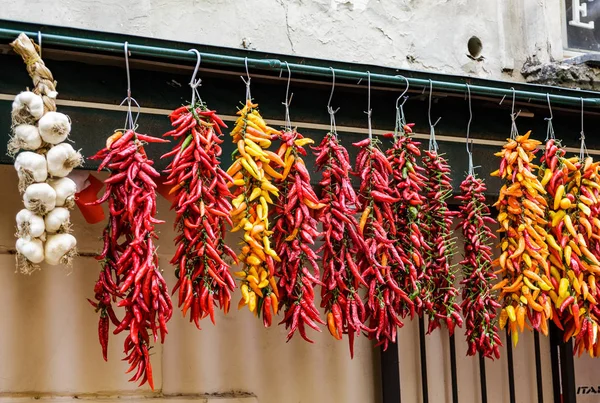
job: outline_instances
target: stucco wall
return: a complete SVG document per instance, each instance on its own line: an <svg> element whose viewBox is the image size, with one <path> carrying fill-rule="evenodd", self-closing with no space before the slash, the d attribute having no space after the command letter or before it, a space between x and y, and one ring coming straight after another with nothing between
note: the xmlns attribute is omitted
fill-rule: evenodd
<svg viewBox="0 0 600 403"><path fill-rule="evenodd" d="M291 0L142 0L125 2L118 0L29 0L25 2L10 0L0 0L0 18L65 26L230 47L246 47L262 51L405 68L515 80L522 80L519 72L527 57L534 56L542 62L562 58L561 17L561 1L483 0ZM466 56L468 39L475 34L483 43L483 62L473 61Z"/></svg>

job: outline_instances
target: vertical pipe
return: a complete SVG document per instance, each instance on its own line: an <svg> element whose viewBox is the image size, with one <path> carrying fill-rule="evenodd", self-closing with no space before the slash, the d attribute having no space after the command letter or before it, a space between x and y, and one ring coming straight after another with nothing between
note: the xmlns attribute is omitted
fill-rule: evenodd
<svg viewBox="0 0 600 403"><path fill-rule="evenodd" d="M571 340L561 343L560 348L560 362L562 378L563 392L563 398L562 403L576 403L576 388L574 368L573 348Z"/></svg>
<svg viewBox="0 0 600 403"><path fill-rule="evenodd" d="M480 379L481 399L481 403L487 403L487 386L486 371L485 360L484 356L480 353L479 354L479 361Z"/></svg>
<svg viewBox="0 0 600 403"><path fill-rule="evenodd" d="M512 341L507 327L506 333L507 337L506 336L507 357L508 371L509 389L510 403L516 403L515 386L514 373L513 350Z"/></svg>
<svg viewBox="0 0 600 403"><path fill-rule="evenodd" d="M452 403L458 403L458 395L457 372L456 357L455 342L455 338L453 334L449 338L450 357L451 375L452 397Z"/></svg>
<svg viewBox="0 0 600 403"><path fill-rule="evenodd" d="M562 395L563 391L562 382L562 376L560 354L561 335L559 329L552 323L550 323L550 344L551 352L550 350L552 371L553 387L554 403L562 403Z"/></svg>
<svg viewBox="0 0 600 403"><path fill-rule="evenodd" d="M385 351L381 348L381 358L380 362L382 386L382 403L401 403L401 385L399 368L398 343L391 343Z"/></svg>
<svg viewBox="0 0 600 403"><path fill-rule="evenodd" d="M534 343L535 357L536 375L537 395L537 399L538 403L544 403L543 392L543 386L541 362L540 341L539 336L539 332L534 330Z"/></svg>
<svg viewBox="0 0 600 403"><path fill-rule="evenodd" d="M422 391L423 403L429 403L428 392L427 366L426 344L425 335L425 331L424 318L420 316L419 321L419 332L420 352L421 374L421 381Z"/></svg>

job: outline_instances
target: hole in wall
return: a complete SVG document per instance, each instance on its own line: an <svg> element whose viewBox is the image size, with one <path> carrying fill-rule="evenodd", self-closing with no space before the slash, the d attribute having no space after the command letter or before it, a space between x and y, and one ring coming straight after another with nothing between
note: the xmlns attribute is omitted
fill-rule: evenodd
<svg viewBox="0 0 600 403"><path fill-rule="evenodd" d="M468 41L468 43L467 43L469 55L474 58L478 58L481 54L482 50L483 47L482 42L477 36L472 36Z"/></svg>

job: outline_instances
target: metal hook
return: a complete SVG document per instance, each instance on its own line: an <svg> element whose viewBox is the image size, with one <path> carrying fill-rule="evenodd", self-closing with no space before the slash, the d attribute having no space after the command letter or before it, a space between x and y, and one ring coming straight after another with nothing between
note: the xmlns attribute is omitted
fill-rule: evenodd
<svg viewBox="0 0 600 403"><path fill-rule="evenodd" d="M331 66L330 69L332 73L332 84L330 96L328 101L327 105L328 111L331 107L331 103L335 88L335 71Z"/></svg>
<svg viewBox="0 0 600 403"><path fill-rule="evenodd" d="M327 110L330 116L330 133L337 135L336 125L335 120L335 114L339 109L338 107L335 111L331 106L331 103L334 92L335 86L335 71L331 66L330 69L332 73L332 84L331 91L327 106Z"/></svg>
<svg viewBox="0 0 600 403"><path fill-rule="evenodd" d="M195 106L196 100L196 95L200 99L197 89L201 84L201 79L196 80L197 73L198 73L201 62L201 55L199 51L195 49L189 49L188 51L196 54L197 60L189 86L191 87L192 91L192 100L191 102L192 106Z"/></svg>
<svg viewBox="0 0 600 403"><path fill-rule="evenodd" d="M130 79L129 60L128 61L129 53L128 48L128 44L127 40L124 44L124 51L126 67L127 83L127 98L131 100L131 84Z"/></svg>
<svg viewBox="0 0 600 403"><path fill-rule="evenodd" d="M466 137L466 150L468 154L468 175L473 175L474 171L472 151L473 147L473 142L470 138L470 128L472 120L473 115L472 110L471 96L470 87L468 83L466 83L468 101L469 113L469 119L467 124Z"/></svg>
<svg viewBox="0 0 600 403"><path fill-rule="evenodd" d="M547 133L545 141L547 141L550 139L555 139L555 136L552 122L553 118L553 114L551 104L550 97L548 93L547 94L547 101L549 109L550 114L550 118L543 118L548 122L547 129Z"/></svg>
<svg viewBox="0 0 600 403"><path fill-rule="evenodd" d="M470 87L468 83L466 85L468 96L469 118L467 126L466 137L467 146L466 147L468 153L471 154L472 152L472 141L471 144L471 148L469 148L470 132L470 128L472 120L473 115L472 112L472 107L471 98Z"/></svg>
<svg viewBox="0 0 600 403"><path fill-rule="evenodd" d="M403 78L406 82L406 87L399 97L397 99L396 104L396 108L400 108L402 106L400 105L399 104L401 98L406 94L408 90L410 85L409 80L405 77L400 75L396 75L396 77L398 77ZM405 98L405 100L403 103L407 100Z"/></svg>
<svg viewBox="0 0 600 403"><path fill-rule="evenodd" d="M405 134L403 129L401 130L406 122L405 119L403 107L409 96L404 96L407 92L409 88L409 82L406 77L399 75L395 76L402 78L406 81L406 87L397 99L396 104L396 119L395 126L394 135L397 135L400 130L404 134ZM400 103L401 98L404 100Z"/></svg>
<svg viewBox="0 0 600 403"><path fill-rule="evenodd" d="M38 31L38 41L39 53L40 59L42 56L42 35L41 31Z"/></svg>
<svg viewBox="0 0 600 403"><path fill-rule="evenodd" d="M368 119L368 133L369 139L373 140L372 139L372 125L371 118L372 114L371 105L371 78L370 71L367 71L368 81L368 108L366 112Z"/></svg>
<svg viewBox="0 0 600 403"><path fill-rule="evenodd" d="M286 130L292 131L291 130L291 123L289 111L289 106L290 106L293 95L289 96L289 92L291 79L291 70L290 70L288 62L287 61L285 62L288 73L288 77L286 89L286 97L285 102L283 102L284 107L285 105L285 122Z"/></svg>
<svg viewBox="0 0 600 403"><path fill-rule="evenodd" d="M432 98L432 81L430 78L429 83L429 87L430 91L429 93L428 116L428 120L430 127L429 150L429 151L433 151L437 152L438 147L437 142L435 138L435 127L441 119L441 117L437 119L435 123L432 124L431 120Z"/></svg>
<svg viewBox="0 0 600 403"><path fill-rule="evenodd" d="M581 102L581 125L580 138L581 142L580 149L580 161L584 161L583 160L585 156L584 154L587 153L586 147L585 144L584 123L584 101L583 97L580 98Z"/></svg>
<svg viewBox="0 0 600 403"><path fill-rule="evenodd" d="M241 77L242 81L246 84L246 100L251 100L251 96L250 87L251 78L249 74L248 61L248 57L246 57L245 60L245 67L247 76L246 80L242 75Z"/></svg>
<svg viewBox="0 0 600 403"><path fill-rule="evenodd" d="M127 82L127 97L121 102L120 106L127 102L127 114L125 124L125 130L135 130L136 123L139 117L141 109L139 105L136 100L131 97L131 85L129 63L129 57L130 53L128 47L128 43L127 40L124 44L124 52L126 68ZM132 102L137 106L138 112L135 119L133 119L132 110Z"/></svg>
<svg viewBox="0 0 600 403"><path fill-rule="evenodd" d="M549 109L550 116L549 118L545 118L545 120L551 121L553 118L553 114L551 105L550 96L548 92L547 95L547 101Z"/></svg>

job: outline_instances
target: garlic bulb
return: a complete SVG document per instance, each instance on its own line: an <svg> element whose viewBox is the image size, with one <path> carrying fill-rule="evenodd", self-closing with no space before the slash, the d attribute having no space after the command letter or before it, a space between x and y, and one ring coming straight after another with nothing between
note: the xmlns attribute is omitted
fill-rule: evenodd
<svg viewBox="0 0 600 403"><path fill-rule="evenodd" d="M75 182L69 178L64 177L57 179L51 179L46 182L55 190L56 194L56 206L60 207L64 206L70 209L74 207L75 198L75 194L77 191L77 187Z"/></svg>
<svg viewBox="0 0 600 403"><path fill-rule="evenodd" d="M33 125L25 124L21 124L14 127L12 136L8 144L8 149L9 155L13 156L20 150L36 150L40 148L42 144L42 140L37 127Z"/></svg>
<svg viewBox="0 0 600 403"><path fill-rule="evenodd" d="M26 152L19 153L15 161L14 166L18 173L19 181L19 189L22 193L26 187L35 182L44 182L47 178L48 173L47 168L46 158L42 155L29 151L24 151Z"/></svg>
<svg viewBox="0 0 600 403"><path fill-rule="evenodd" d="M13 124L32 124L41 118L44 113L44 108L43 99L38 95L30 91L24 91L17 95L12 105L12 118Z"/></svg>
<svg viewBox="0 0 600 403"><path fill-rule="evenodd" d="M69 265L72 263L72 258L77 255L76 246L76 241L75 237L69 234L57 234L53 235L48 235L45 245L44 254L46 263L52 265L56 265L60 264Z"/></svg>
<svg viewBox="0 0 600 403"><path fill-rule="evenodd" d="M17 270L24 274L30 274L39 269L38 264L44 260L45 255L44 250L44 246L41 240L36 238L30 239L18 238L16 242L16 248L17 252L16 256Z"/></svg>
<svg viewBox="0 0 600 403"><path fill-rule="evenodd" d="M69 134L71 129L71 124L69 119L66 115L59 112L48 112L39 120L38 125L41 138L46 142L52 144L57 144L63 142Z"/></svg>
<svg viewBox="0 0 600 403"><path fill-rule="evenodd" d="M30 211L26 209L22 209L16 216L17 228L17 236L22 237L26 239L33 238L37 238L43 236L45 231L45 225L44 218L35 214Z"/></svg>
<svg viewBox="0 0 600 403"><path fill-rule="evenodd" d="M44 215L56 207L56 192L48 183L34 183L26 188L23 198L24 204L27 209L39 215Z"/></svg>
<svg viewBox="0 0 600 403"><path fill-rule="evenodd" d="M51 211L44 217L45 229L47 233L65 233L70 231L70 214L68 209L61 207L57 207Z"/></svg>
<svg viewBox="0 0 600 403"><path fill-rule="evenodd" d="M72 169L81 165L83 161L82 155L77 151L75 151L71 145L67 143L61 143L51 148L46 155L48 172L51 176L58 177L66 177L72 170Z"/></svg>

